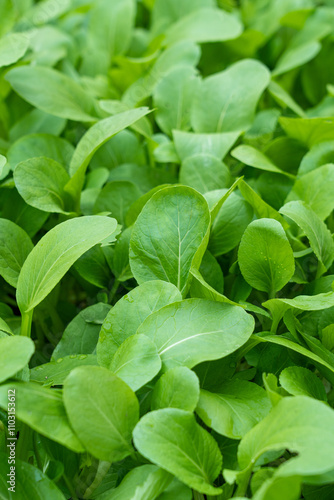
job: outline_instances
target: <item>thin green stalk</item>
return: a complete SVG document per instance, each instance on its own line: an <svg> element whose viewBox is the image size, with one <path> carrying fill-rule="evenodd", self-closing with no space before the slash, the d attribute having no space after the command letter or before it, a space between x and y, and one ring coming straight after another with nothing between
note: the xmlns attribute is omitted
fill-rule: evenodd
<svg viewBox="0 0 334 500"><path fill-rule="evenodd" d="M91 497L92 494L101 483L105 476L109 470L111 465L111 462L104 461L100 461L97 470L95 477L93 481L89 487L86 490L83 496L83 498L87 499Z"/></svg>
<svg viewBox="0 0 334 500"><path fill-rule="evenodd" d="M114 283L111 290L109 294L109 303L113 303L112 302L117 292L118 288L120 284L121 283L117 280L119 279L115 279Z"/></svg>
<svg viewBox="0 0 334 500"><path fill-rule="evenodd" d="M193 496L194 500L205 500L205 498L203 494L194 490L193 491Z"/></svg>
<svg viewBox="0 0 334 500"><path fill-rule="evenodd" d="M32 310L22 314L21 327L21 335L24 336L30 337L31 335L31 329L33 313L33 310Z"/></svg>
<svg viewBox="0 0 334 500"><path fill-rule="evenodd" d="M70 493L71 497L72 500L78 500L78 496L76 494L75 490L73 486L67 477L66 474L62 474L64 475L62 476L67 487Z"/></svg>

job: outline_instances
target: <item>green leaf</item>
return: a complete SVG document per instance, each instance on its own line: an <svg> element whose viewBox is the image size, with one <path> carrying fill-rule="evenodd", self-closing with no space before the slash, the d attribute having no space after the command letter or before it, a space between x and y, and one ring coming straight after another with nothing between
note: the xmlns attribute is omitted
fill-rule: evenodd
<svg viewBox="0 0 334 500"><path fill-rule="evenodd" d="M134 335L127 338L116 351L110 363L109 369L125 382L134 392L152 380L160 370L161 366L161 361L154 343L149 338L144 335Z"/></svg>
<svg viewBox="0 0 334 500"><path fill-rule="evenodd" d="M127 500L132 497L138 500L155 500L166 488L172 482L172 476L164 470L153 465L143 465L133 469L126 475L117 488L116 488L110 492L113 500Z"/></svg>
<svg viewBox="0 0 334 500"><path fill-rule="evenodd" d="M96 151L111 138L118 133L131 125L150 112L147 108L137 108L104 119L95 124L83 135L76 148L70 164L70 172L71 178L66 186L66 190L76 199L79 195L84 183L85 173L88 165Z"/></svg>
<svg viewBox="0 0 334 500"><path fill-rule="evenodd" d="M254 327L254 319L240 307L202 299L187 299L164 307L148 316L138 329L136 333L143 333L153 340L157 346L165 370L180 365L190 368L204 361L222 358L235 351L249 339Z"/></svg>
<svg viewBox="0 0 334 500"><path fill-rule="evenodd" d="M332 195L332 186L334 182L334 165L328 164L311 171L296 180L292 190L286 199L286 202L298 200L304 201L318 216L322 220L326 219L330 214L334 208L334 203Z"/></svg>
<svg viewBox="0 0 334 500"><path fill-rule="evenodd" d="M182 40L190 40L198 43L217 42L225 41L231 39L236 38L242 33L242 25L236 17L222 10L211 8L203 8L194 11L183 17L169 28L166 33L166 37L163 43L167 46Z"/></svg>
<svg viewBox="0 0 334 500"><path fill-rule="evenodd" d="M141 196L141 192L136 185L131 182L123 181L114 181L106 184L98 196L94 206L94 212L96 213L111 212L112 216L117 219L118 223L124 225L125 223L125 216L133 202Z"/></svg>
<svg viewBox="0 0 334 500"><path fill-rule="evenodd" d="M139 403L133 391L120 379L105 368L88 366L74 369L65 380L63 396L67 413L71 424L87 451L100 460L112 462L119 461L133 453L131 443L132 431L139 418Z"/></svg>
<svg viewBox="0 0 334 500"><path fill-rule="evenodd" d="M49 477L40 470L29 463L16 459L15 464L15 485L14 490L9 491L10 484L6 482L10 479L6 474L10 472L7 454L1 453L0 456L0 467L1 471L0 476L0 497L9 500L14 500L18 498L23 499L45 500L46 498L49 500L66 500L63 494Z"/></svg>
<svg viewBox="0 0 334 500"><path fill-rule="evenodd" d="M323 401L327 401L327 397L324 385L318 377L312 371L300 366L291 366L283 370L280 375L280 384L286 391L295 396L302 395L312 397Z"/></svg>
<svg viewBox="0 0 334 500"><path fill-rule="evenodd" d="M191 156L203 154L211 155L219 159L223 159L236 141L240 134L238 132L203 134L173 130L173 139L176 151L179 157L182 162Z"/></svg>
<svg viewBox="0 0 334 500"><path fill-rule="evenodd" d="M194 131L202 133L223 132L239 132L247 130L252 123L255 111L259 98L269 83L270 79L270 74L267 68L261 63L255 60L249 60L245 59L234 64L224 71L208 77L202 83L199 92L195 95L191 121Z"/></svg>
<svg viewBox="0 0 334 500"><path fill-rule="evenodd" d="M64 187L69 180L69 176L64 167L57 162L49 158L43 157L27 159L17 165L14 172L14 179L16 187L18 191L27 204L45 212L66 213L66 208L67 202Z"/></svg>
<svg viewBox="0 0 334 500"><path fill-rule="evenodd" d="M9 149L7 155L12 170L15 171L16 166L23 161L33 158L44 157L51 159L57 162L67 169L74 151L74 147L69 142L62 138L45 133L32 133L23 136L14 142Z"/></svg>
<svg viewBox="0 0 334 500"><path fill-rule="evenodd" d="M239 266L243 276L250 285L258 290L266 292L272 297L278 291L284 287L294 274L295 267L293 253L291 246L280 223L273 219L261 219L252 222L246 230L241 240L238 255Z"/></svg>
<svg viewBox="0 0 334 500"><path fill-rule="evenodd" d="M16 287L19 275L22 267L27 257L33 248L33 245L29 237L23 229L9 220L5 219L0 219L0 275L11 285Z"/></svg>
<svg viewBox="0 0 334 500"><path fill-rule="evenodd" d="M165 408L177 408L191 412L193 412L197 405L199 397L199 380L195 373L188 368L183 366L170 369L157 380L152 394L151 407L154 410Z"/></svg>
<svg viewBox="0 0 334 500"><path fill-rule="evenodd" d="M110 304L98 303L84 309L69 323L64 331L60 340L53 352L51 359L56 360L65 356L79 354L93 354L95 351L101 326L106 316L111 308Z"/></svg>
<svg viewBox="0 0 334 500"><path fill-rule="evenodd" d="M174 475L183 482L192 488L202 493L215 495L221 491L211 485L220 472L222 462L222 458L217 444L211 435L197 424L194 415L183 410L167 408L155 411L144 416L137 425L134 431L134 442L136 447L142 455Z"/></svg>
<svg viewBox="0 0 334 500"><path fill-rule="evenodd" d="M231 152L231 155L246 165L262 170L278 173L294 178L294 176L277 167L272 161L272 160L260 151L255 148L251 146L245 145L240 145Z"/></svg>
<svg viewBox="0 0 334 500"><path fill-rule="evenodd" d="M132 0L103 0L93 4L90 12L89 21L87 32L85 37L86 45L83 52L83 59L81 69L82 73L94 76L98 74L104 75L108 72L112 59L116 56L124 53L129 49L135 18L135 2Z"/></svg>
<svg viewBox="0 0 334 500"><path fill-rule="evenodd" d="M255 213L258 218L269 218L277 220L282 225L284 229L288 229L289 226L285 219L273 208L264 201L262 199L245 181L241 180L238 186L242 194L245 199L253 208Z"/></svg>
<svg viewBox="0 0 334 500"><path fill-rule="evenodd" d="M185 297L190 285L190 268L199 266L207 244L209 231L210 217L208 207L204 198L193 189L181 186L161 189L147 202L134 225L130 245L130 265L134 276L139 284L148 281L158 279L173 283Z"/></svg>
<svg viewBox="0 0 334 500"><path fill-rule="evenodd" d="M39 66L29 66L25 65L10 70L6 75L6 79L11 85L14 90L25 100L37 108L45 112L59 117L77 121L91 122L96 120L94 108L95 104L94 100L75 80L56 70L50 68Z"/></svg>
<svg viewBox="0 0 334 500"><path fill-rule="evenodd" d="M294 221L302 230L308 239L311 247L320 262L326 270L330 267L334 259L334 245L332 236L326 225L308 205L301 201L292 201L283 206L279 211Z"/></svg>
<svg viewBox="0 0 334 500"><path fill-rule="evenodd" d="M288 397L282 399L272 410L269 415L248 433L241 441L238 452L238 461L242 469L249 467L257 461L266 451L287 449L299 455L289 459L280 466L275 475L279 477L298 476L306 477L324 473L334 468L334 435L332 431L334 423L334 411L321 402L304 396L297 396L292 398Z"/></svg>
<svg viewBox="0 0 334 500"><path fill-rule="evenodd" d="M97 347L97 353L99 364L106 367L109 367L113 356L124 341L129 337L135 334L138 328L141 324L150 314L168 304L178 301L182 299L180 292L174 285L161 281L150 281L137 287L120 299L110 311L103 322Z"/></svg>
<svg viewBox="0 0 334 500"><path fill-rule="evenodd" d="M153 93L153 101L154 105L157 109L156 114L156 121L162 131L171 136L173 129L184 130L190 130L190 112L194 93L199 85L199 79L196 70L190 66L178 66L166 74L158 83Z"/></svg>
<svg viewBox="0 0 334 500"><path fill-rule="evenodd" d="M133 277L132 272L130 268L129 257L129 248L131 235L132 231L132 226L123 231L117 240L115 244L113 257L111 265L112 271L115 276L119 282L123 282Z"/></svg>
<svg viewBox="0 0 334 500"><path fill-rule="evenodd" d="M307 145L310 148L318 143L326 141L334 140L334 119L328 118L296 118L280 117L278 121L287 135L300 141Z"/></svg>
<svg viewBox="0 0 334 500"><path fill-rule="evenodd" d="M243 305L234 302L229 299L224 295L216 290L205 281L199 270L191 269L192 281L191 285L190 292L191 297L196 298L201 298L219 302L226 303L237 306L244 307Z"/></svg>
<svg viewBox="0 0 334 500"><path fill-rule="evenodd" d="M334 363L329 363L319 355L314 353L310 350L287 338L281 335L277 336L278 335L267 335L262 337L256 336L252 337L258 342L267 342L278 345L283 346L296 352L306 357L314 362L319 364L325 367L334 373Z"/></svg>
<svg viewBox="0 0 334 500"><path fill-rule="evenodd" d="M245 230L253 218L253 210L250 204L237 194L232 192L224 202L218 213L215 206L211 207L211 212L213 215L217 214L213 220L210 236L209 246L208 247L211 253L215 256L219 256L229 252L238 245ZM225 193L227 196L228 192Z"/></svg>
<svg viewBox="0 0 334 500"><path fill-rule="evenodd" d="M24 56L29 46L29 35L22 33L11 33L1 38L0 43L0 67L8 66L15 63Z"/></svg>
<svg viewBox="0 0 334 500"><path fill-rule="evenodd" d="M207 154L198 154L189 157L182 163L180 171L180 183L192 187L203 194L209 191L229 187L232 179L228 167L217 158Z"/></svg>
<svg viewBox="0 0 334 500"><path fill-rule="evenodd" d="M265 417L269 412L271 405L264 389L251 382L240 380L233 380L222 383L221 387L218 394L211 393L205 390L201 390L199 402L196 409L196 412L206 425L219 433L232 439L241 439L253 427Z"/></svg>
<svg viewBox="0 0 334 500"><path fill-rule="evenodd" d="M55 386L62 385L67 376L74 368L87 365L91 366L98 365L97 360L95 355L78 354L73 356L73 354L59 359L37 366L30 371L30 380L34 382L39 382L46 386Z"/></svg>
<svg viewBox="0 0 334 500"><path fill-rule="evenodd" d="M73 269L85 280L93 285L102 289L109 287L112 277L109 266L108 266L103 247L96 245L83 254L74 264Z"/></svg>
<svg viewBox="0 0 334 500"><path fill-rule="evenodd" d="M27 313L33 309L47 296L78 258L91 247L114 234L117 227L117 220L106 217L92 216L87 216L69 220L58 225L49 231L38 243L30 253L23 266L17 284L17 302L22 313Z"/></svg>
<svg viewBox="0 0 334 500"><path fill-rule="evenodd" d="M0 339L0 383L12 377L26 366L34 352L35 348L34 344L31 339L19 336L6 336Z"/></svg>
<svg viewBox="0 0 334 500"><path fill-rule="evenodd" d="M11 383L0 387L0 406L7 409L8 405L8 390L11 389L15 390L16 404L16 414L17 418L39 433L49 438L78 453L83 452L84 449L76 434L73 430L68 419L62 399L61 391L57 389L49 389L41 387L39 384L31 382L29 383Z"/></svg>
<svg viewBox="0 0 334 500"><path fill-rule="evenodd" d="M214 0L156 0L153 5L152 12L153 33L159 33L165 30L169 26L173 24L180 19L192 12L202 8L215 6Z"/></svg>

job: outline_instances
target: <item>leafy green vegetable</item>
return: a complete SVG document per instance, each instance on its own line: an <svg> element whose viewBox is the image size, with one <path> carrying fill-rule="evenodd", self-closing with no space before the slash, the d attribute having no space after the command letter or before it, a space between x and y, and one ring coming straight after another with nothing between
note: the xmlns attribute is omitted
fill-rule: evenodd
<svg viewBox="0 0 334 500"><path fill-rule="evenodd" d="M334 133L333 0L17 0L0 2L0 499L147 500L332 500L334 496L333 416L334 398Z"/></svg>
<svg viewBox="0 0 334 500"><path fill-rule="evenodd" d="M143 417L137 425L134 431L134 444L144 456L173 474L183 482L203 493L216 495L221 491L213 487L210 483L216 478L220 471L222 458L217 444L210 434L198 425L192 413L183 410L167 408L155 411Z"/></svg>
<svg viewBox="0 0 334 500"><path fill-rule="evenodd" d="M246 230L243 236L240 244L238 256L240 269L245 279L250 285L259 290L267 292L271 298L287 283L294 273L295 264L292 250L281 224L275 220L271 219L261 219L251 223Z"/></svg>
<svg viewBox="0 0 334 500"><path fill-rule="evenodd" d="M147 203L136 221L131 237L130 248L130 265L134 276L139 284L149 280L159 279L173 283L181 292L184 297L189 289L190 281L190 267L199 267L208 239L210 218L207 203L195 190L184 187L170 187L158 191Z"/></svg>
<svg viewBox="0 0 334 500"><path fill-rule="evenodd" d="M122 460L133 452L131 444L131 433L139 417L139 405L136 397L132 390L120 379L115 375L101 367L81 367L73 370L64 382L64 403L71 425L86 449L94 456L101 460L105 460L110 462ZM86 401L82 399L82 390L85 394L85 399L91 403L87 409ZM89 426L90 432L86 433Z"/></svg>

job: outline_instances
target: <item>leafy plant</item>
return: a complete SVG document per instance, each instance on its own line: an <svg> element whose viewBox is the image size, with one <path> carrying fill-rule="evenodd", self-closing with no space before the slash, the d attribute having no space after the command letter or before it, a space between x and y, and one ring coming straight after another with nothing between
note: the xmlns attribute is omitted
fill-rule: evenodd
<svg viewBox="0 0 334 500"><path fill-rule="evenodd" d="M277 500L332 500L334 496L334 101L333 38L334 4L332 0L63 0L0 1L0 499L101 500Z"/></svg>

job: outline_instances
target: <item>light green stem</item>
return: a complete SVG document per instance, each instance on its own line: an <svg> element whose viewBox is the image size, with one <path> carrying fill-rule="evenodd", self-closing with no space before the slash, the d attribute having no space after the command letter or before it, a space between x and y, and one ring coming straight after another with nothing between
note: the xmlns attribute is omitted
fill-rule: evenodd
<svg viewBox="0 0 334 500"><path fill-rule="evenodd" d="M30 337L31 335L31 329L33 313L33 310L29 311L22 314L21 327L21 335L24 336Z"/></svg>

